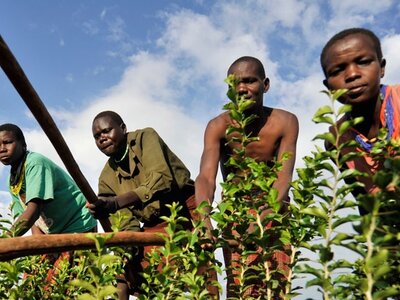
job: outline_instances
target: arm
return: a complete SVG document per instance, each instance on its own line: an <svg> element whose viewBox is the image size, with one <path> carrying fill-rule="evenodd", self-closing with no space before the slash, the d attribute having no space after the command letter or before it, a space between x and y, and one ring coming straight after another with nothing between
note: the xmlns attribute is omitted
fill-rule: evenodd
<svg viewBox="0 0 400 300"><path fill-rule="evenodd" d="M36 198L29 201L24 212L17 219L12 226L11 231L19 230L14 234L17 236L21 236L25 234L34 224L39 217L42 209L43 203L44 202L40 199Z"/></svg>
<svg viewBox="0 0 400 300"><path fill-rule="evenodd" d="M278 177L273 186L275 188L278 190L278 200L282 203L287 201L290 184L292 180L293 171L296 158L296 146L299 129L298 118L294 115L289 113L289 117L285 116L285 123L282 123L283 132L278 150L277 159L281 160L284 153L289 153L290 156L288 160L282 162L282 170L278 173Z"/></svg>
<svg viewBox="0 0 400 300"><path fill-rule="evenodd" d="M213 201L216 187L216 177L218 170L218 165L220 157L220 146L221 140L224 136L226 127L221 117L217 117L209 122L206 128L204 136L204 147L200 164L200 171L195 181L195 196L196 206L199 206L203 201L207 201L211 205ZM210 218L206 217L204 220L206 229L211 238L210 230L212 230L212 224Z"/></svg>
<svg viewBox="0 0 400 300"><path fill-rule="evenodd" d="M117 196L103 196L99 195L98 200L93 203L86 203L86 206L91 214L92 214L94 218L99 219L106 219L109 215L114 213L120 209L128 207L133 206L137 208L142 207L142 203L140 199L136 193L132 192L127 192Z"/></svg>
<svg viewBox="0 0 400 300"><path fill-rule="evenodd" d="M32 235L43 235L44 233L38 226L34 225L31 228Z"/></svg>
<svg viewBox="0 0 400 300"><path fill-rule="evenodd" d="M212 204L216 187L216 178L218 170L218 165L220 157L220 144L225 132L225 125L218 119L213 119L207 125L204 136L204 147L200 164L200 171L195 181L195 188L196 204L198 205L204 201L208 201L210 205Z"/></svg>

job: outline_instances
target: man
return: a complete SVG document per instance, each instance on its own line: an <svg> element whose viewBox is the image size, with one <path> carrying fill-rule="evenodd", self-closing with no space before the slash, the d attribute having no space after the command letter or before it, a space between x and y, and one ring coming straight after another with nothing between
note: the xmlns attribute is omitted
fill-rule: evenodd
<svg viewBox="0 0 400 300"><path fill-rule="evenodd" d="M24 235L30 228L33 235L40 234L83 233L97 231L97 223L86 208L86 199L72 178L60 167L43 155L28 150L22 130L16 125L8 123L0 125L0 160L5 166L10 166L9 187L12 199L12 210L15 221L11 228L12 235L17 236ZM72 264L73 257L70 252L61 252L63 253L46 254L41 257L47 260L54 266L48 272L43 289L51 295L51 285L56 283L54 278L58 272L58 266L61 261L68 261Z"/></svg>
<svg viewBox="0 0 400 300"><path fill-rule="evenodd" d="M278 192L278 200L284 208L288 202L289 183L291 182L295 160L296 148L299 127L297 117L293 114L284 110L263 106L263 98L270 86L269 80L265 75L264 67L257 58L245 56L234 61L228 70L228 75L233 74L237 80L237 91L239 95L254 101L253 105L246 110L246 116L256 115L256 119L245 128L245 132L253 137L259 137L258 141L251 142L246 148L246 155L260 162L270 162L276 159L280 160L284 153L289 153L289 159L282 162L283 166L273 186ZM196 191L196 202L198 206L204 200L212 203L216 186L216 177L219 163L224 181L230 172L235 171L225 166L225 163L238 145L234 143L227 143L232 137L226 135L226 129L234 122L227 111L210 120L206 128L204 138L204 148L201 159L200 171L195 183ZM232 289L234 283L232 277L228 276L227 290L229 296L234 296ZM235 254L225 250L224 254L227 267ZM264 210L261 216L268 214L268 209ZM213 227L208 219L208 228ZM282 261L288 258L282 257Z"/></svg>
<svg viewBox="0 0 400 300"><path fill-rule="evenodd" d="M40 154L28 150L23 133L17 125L7 123L0 125L0 160L4 165L11 166L9 180L9 187L13 202L12 209L14 215L17 219L12 228L17 236L24 235L31 227L33 234L73 233L95 231L97 223L86 208L86 199L73 180L67 173L52 161Z"/></svg>
<svg viewBox="0 0 400 300"><path fill-rule="evenodd" d="M132 132L128 132L125 124L120 116L112 111L103 111L94 118L92 126L93 137L99 150L109 157L99 178L99 198L97 202L87 205L95 217L100 219L109 216L119 210L123 211L128 218L120 230L127 230L164 233L167 223L160 217L171 215L166 205L178 201L183 207L180 214L190 220L185 225L185 229L192 229L191 219L195 219L194 183L190 178L190 173L184 164L169 148L153 128L140 129ZM150 252L155 247L149 246L141 250L142 254L133 255L133 260L129 263L131 267L126 268L128 282L126 283L122 277L118 286L120 299L128 299L128 283L132 292L138 292L142 278L139 274L145 265L143 258L146 252ZM143 224L143 228L139 228L139 221Z"/></svg>

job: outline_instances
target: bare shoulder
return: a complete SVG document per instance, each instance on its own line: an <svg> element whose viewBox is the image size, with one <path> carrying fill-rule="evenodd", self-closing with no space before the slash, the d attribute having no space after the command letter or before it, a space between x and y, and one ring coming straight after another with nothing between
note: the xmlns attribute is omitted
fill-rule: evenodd
<svg viewBox="0 0 400 300"><path fill-rule="evenodd" d="M297 116L294 114L288 111L282 109L274 108L273 110L272 108L271 116L274 116L278 118L284 119L288 119L288 118L293 120L297 120Z"/></svg>
<svg viewBox="0 0 400 300"><path fill-rule="evenodd" d="M212 119L208 122L206 130L206 134L211 134L216 135L220 137L224 137L225 136L225 132L227 128L232 122L229 116L229 112L224 112Z"/></svg>
<svg viewBox="0 0 400 300"><path fill-rule="evenodd" d="M272 125L282 128L293 130L298 130L299 125L298 123L298 119L296 115L288 111L281 109L274 108L269 110L271 110L270 118L271 120L274 124Z"/></svg>

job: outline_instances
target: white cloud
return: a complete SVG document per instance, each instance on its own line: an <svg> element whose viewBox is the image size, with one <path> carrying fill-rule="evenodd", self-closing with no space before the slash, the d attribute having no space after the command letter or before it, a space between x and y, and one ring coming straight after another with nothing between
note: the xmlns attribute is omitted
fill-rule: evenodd
<svg viewBox="0 0 400 300"><path fill-rule="evenodd" d="M125 36L126 38L125 27L126 25L123 19L119 17L116 17L116 18L108 22L108 27L109 33L108 38L112 41L121 41Z"/></svg>
<svg viewBox="0 0 400 300"><path fill-rule="evenodd" d="M227 28L218 26L213 20L206 16L193 13L189 11L182 11L174 15L168 17L166 30L158 41L158 46L166 50L168 55L176 62L176 66L183 69L188 66L184 73L190 75L185 81L186 85L191 83L187 80L195 80L206 75L207 84L217 83L221 82L226 76L226 72L231 62L238 57L246 54L257 56L261 59L265 59L265 46L259 43L253 34L244 34L236 36L228 35Z"/></svg>
<svg viewBox="0 0 400 300"><path fill-rule="evenodd" d="M89 35L95 35L99 33L99 30L97 22L93 20L87 20L89 21L84 21L81 26L82 26L82 28L83 32Z"/></svg>
<svg viewBox="0 0 400 300"><path fill-rule="evenodd" d="M394 84L399 84L398 71L400 68L400 59L398 53L399 48L400 49L400 34L394 35L390 34L381 40L383 55L386 60L385 76L382 80L383 83Z"/></svg>
<svg viewBox="0 0 400 300"><path fill-rule="evenodd" d="M379 1L373 0L349 0L345 1L331 0L330 3L332 10L336 16L342 15L346 16L357 15L365 14L370 15L378 14L385 11L393 4L393 0L383 0Z"/></svg>
<svg viewBox="0 0 400 300"><path fill-rule="evenodd" d="M11 201L11 197L9 193L9 192L4 191L0 191L0 219L11 219L9 215L10 213L9 204L10 206Z"/></svg>

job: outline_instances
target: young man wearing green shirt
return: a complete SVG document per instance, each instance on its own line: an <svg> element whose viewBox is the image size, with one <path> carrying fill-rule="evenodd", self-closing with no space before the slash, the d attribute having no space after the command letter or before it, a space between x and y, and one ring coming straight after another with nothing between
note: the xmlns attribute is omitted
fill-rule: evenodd
<svg viewBox="0 0 400 300"><path fill-rule="evenodd" d="M86 207L86 199L73 180L64 170L49 159L38 153L28 151L24 136L20 128L13 124L2 124L0 128L0 161L5 165L11 166L9 178L9 187L12 198L12 210L15 220L12 230L18 236L25 234L31 227L33 234L79 233L95 231L97 222L91 215Z"/></svg>

